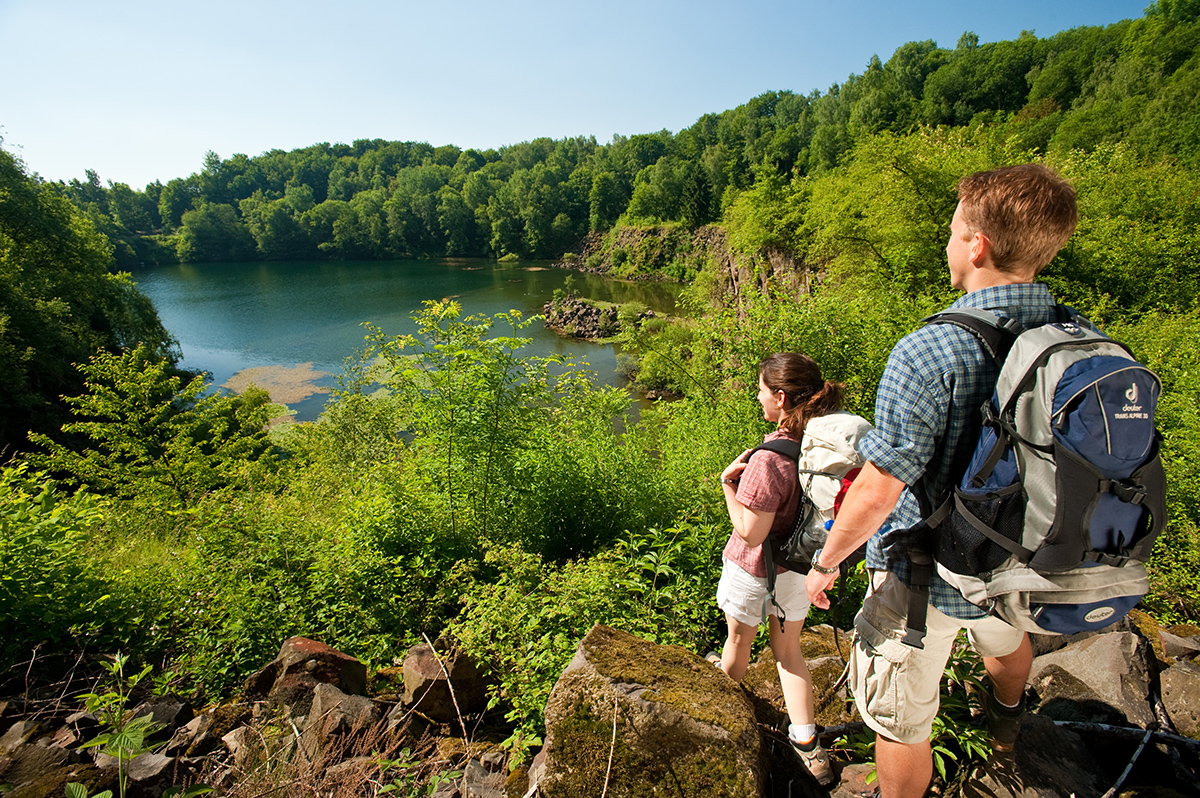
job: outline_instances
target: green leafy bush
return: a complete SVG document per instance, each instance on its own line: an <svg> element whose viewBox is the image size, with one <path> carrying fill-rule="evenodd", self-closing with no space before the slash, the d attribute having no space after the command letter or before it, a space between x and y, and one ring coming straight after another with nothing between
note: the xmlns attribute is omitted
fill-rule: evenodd
<svg viewBox="0 0 1200 798"><path fill-rule="evenodd" d="M30 472L24 463L0 469L0 625L5 631L0 649L0 670L6 669L37 646L48 644L51 650L69 648L78 630L95 622L102 615L105 599L103 582L90 574L84 546L87 531L99 523L104 510L97 500L85 494L69 497L45 474Z"/></svg>
<svg viewBox="0 0 1200 798"><path fill-rule="evenodd" d="M479 583L465 598L466 610L449 628L478 662L485 663L500 683L495 699L507 705L507 718L527 734L540 734L545 703L553 685L574 654L578 642L595 623L610 625L659 643L704 650L716 638L719 615L714 596L720 569L720 553L728 534L721 527L683 522L667 529L648 529L593 557L555 566L536 556L509 547L489 550L486 563L500 575L494 583Z"/></svg>
<svg viewBox="0 0 1200 798"><path fill-rule="evenodd" d="M43 434L31 434L30 439L49 453L31 455L31 461L51 470L67 474L78 485L125 498L138 497L150 504L173 508L190 506L203 494L227 485L253 486L270 473L273 463L265 430L269 400L265 392L256 389L236 398L205 393L205 378L196 376L185 386L168 361L155 356L147 347L141 345L120 355L100 351L80 368L85 376L86 394L65 398L77 420L62 426L70 445Z"/></svg>

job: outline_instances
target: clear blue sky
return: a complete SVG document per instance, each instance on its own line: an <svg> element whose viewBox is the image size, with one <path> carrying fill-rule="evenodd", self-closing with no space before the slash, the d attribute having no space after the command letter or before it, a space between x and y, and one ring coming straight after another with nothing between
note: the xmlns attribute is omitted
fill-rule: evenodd
<svg viewBox="0 0 1200 798"><path fill-rule="evenodd" d="M737 0L612 0L582 4L563 0L345 0L335 3L300 0L209 0L201 3L154 0L0 0L0 130L3 146L48 180L83 178L86 169L136 188L199 171L207 149L223 156L374 137L489 149L538 137L595 136L602 144L621 135L686 128L704 113L727 111L768 90L820 91L864 70L873 53L885 60L906 41L930 39L950 49L967 29L986 42L1015 38L1025 28L1044 38L1064 29L1140 17L1149 0L844 0Z"/></svg>

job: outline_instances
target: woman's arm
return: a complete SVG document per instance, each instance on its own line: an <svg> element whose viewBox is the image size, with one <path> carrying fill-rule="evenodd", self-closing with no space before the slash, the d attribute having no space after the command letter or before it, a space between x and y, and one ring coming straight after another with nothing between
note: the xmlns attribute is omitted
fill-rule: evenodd
<svg viewBox="0 0 1200 798"><path fill-rule="evenodd" d="M771 529L776 513L775 511L767 512L758 511L745 506L736 497L736 481L747 466L743 459L749 451L748 449L742 456L734 460L721 474L722 486L731 522L736 534L751 548L759 545L765 540Z"/></svg>
<svg viewBox="0 0 1200 798"><path fill-rule="evenodd" d="M731 495L733 491L728 491L726 497L732 523L735 531L748 547L752 548L763 543L770 532L776 513L758 511L744 506Z"/></svg>

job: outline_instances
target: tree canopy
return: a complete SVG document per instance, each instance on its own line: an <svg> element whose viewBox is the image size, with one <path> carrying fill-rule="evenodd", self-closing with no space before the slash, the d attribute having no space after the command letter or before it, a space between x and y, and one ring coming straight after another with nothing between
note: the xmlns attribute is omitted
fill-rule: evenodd
<svg viewBox="0 0 1200 798"><path fill-rule="evenodd" d="M127 273L113 273L112 246L87 215L54 188L27 176L21 163L6 151L0 150L0 451L24 447L27 430L56 431L65 418L61 396L78 393L84 382L76 366L100 351L115 353L141 344L159 358L174 363L177 347L148 299L135 286Z"/></svg>

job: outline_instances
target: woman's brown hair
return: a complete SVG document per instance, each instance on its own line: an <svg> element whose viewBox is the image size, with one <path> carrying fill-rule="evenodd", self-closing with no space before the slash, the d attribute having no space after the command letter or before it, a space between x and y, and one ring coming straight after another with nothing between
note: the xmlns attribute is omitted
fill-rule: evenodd
<svg viewBox="0 0 1200 798"><path fill-rule="evenodd" d="M762 360L759 365L759 374L764 384L773 392L782 391L784 395L783 413L778 426L796 437L801 437L808 420L842 409L844 384L823 380L819 365L811 358L800 353L776 353Z"/></svg>

